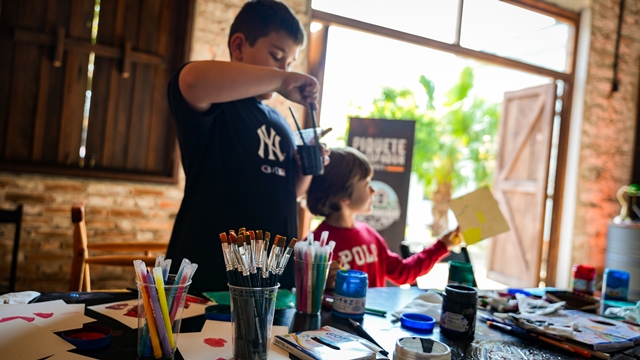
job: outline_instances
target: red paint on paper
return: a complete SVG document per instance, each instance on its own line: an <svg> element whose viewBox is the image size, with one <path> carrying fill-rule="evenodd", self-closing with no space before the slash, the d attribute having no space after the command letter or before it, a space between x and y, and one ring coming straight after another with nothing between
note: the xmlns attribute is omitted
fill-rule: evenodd
<svg viewBox="0 0 640 360"><path fill-rule="evenodd" d="M0 323L2 323L18 319L21 319L28 322L32 322L36 319L32 317L20 316L9 316L11 317L7 317L0 319Z"/></svg>
<svg viewBox="0 0 640 360"><path fill-rule="evenodd" d="M225 339L221 338L206 338L205 340L204 338L204 343L212 347L224 347L227 342Z"/></svg>
<svg viewBox="0 0 640 360"><path fill-rule="evenodd" d="M121 310L127 307L129 305L126 303L118 303L120 304L115 304L105 307L107 309L117 310Z"/></svg>
<svg viewBox="0 0 640 360"><path fill-rule="evenodd" d="M47 319L52 317L55 314L51 313L44 313L39 312L35 313L32 313L36 316Z"/></svg>

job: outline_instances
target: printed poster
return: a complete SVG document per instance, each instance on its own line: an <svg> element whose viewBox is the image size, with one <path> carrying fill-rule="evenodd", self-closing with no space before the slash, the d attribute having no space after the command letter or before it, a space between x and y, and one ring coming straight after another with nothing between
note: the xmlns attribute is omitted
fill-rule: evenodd
<svg viewBox="0 0 640 360"><path fill-rule="evenodd" d="M360 216L359 220L366 222L378 231L384 238L392 251L400 254L402 242L405 236L406 218L414 141L415 121L411 120L398 120L351 118L347 144L365 154L373 166L374 172L372 186L376 189L372 213L365 216Z"/></svg>

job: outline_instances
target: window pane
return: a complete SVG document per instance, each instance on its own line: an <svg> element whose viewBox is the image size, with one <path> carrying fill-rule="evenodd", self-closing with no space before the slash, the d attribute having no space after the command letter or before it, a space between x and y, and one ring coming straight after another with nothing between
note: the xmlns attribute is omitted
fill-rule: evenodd
<svg viewBox="0 0 640 360"><path fill-rule="evenodd" d="M558 71L566 72L568 68L568 57L572 31L572 26L548 16L495 0L473 0L464 2L461 36L461 46L514 59Z"/></svg>
<svg viewBox="0 0 640 360"><path fill-rule="evenodd" d="M396 30L421 36L448 43L453 43L455 36L456 17L458 6L458 1L452 1L398 0L394 1L382 0L312 0L312 8L318 10L389 28Z"/></svg>

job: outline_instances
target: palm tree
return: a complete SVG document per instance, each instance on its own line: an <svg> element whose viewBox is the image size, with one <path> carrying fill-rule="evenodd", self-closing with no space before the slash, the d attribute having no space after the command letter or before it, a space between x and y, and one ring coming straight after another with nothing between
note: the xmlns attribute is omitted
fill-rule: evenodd
<svg viewBox="0 0 640 360"><path fill-rule="evenodd" d="M467 187L477 187L490 184L495 163L497 145L496 140L499 111L498 104L490 103L479 97L470 95L474 80L473 70L466 66L461 72L457 83L446 93L445 100L438 110L434 104L435 84L423 75L419 80L427 95L428 100L425 107L418 106L412 91L407 89L383 88L381 96L373 100L374 109L364 117L391 119L416 120L416 127L412 170L423 185L424 196L433 202L432 210L434 221L431 227L432 234L437 235L448 228L448 211L451 198L455 191Z"/></svg>

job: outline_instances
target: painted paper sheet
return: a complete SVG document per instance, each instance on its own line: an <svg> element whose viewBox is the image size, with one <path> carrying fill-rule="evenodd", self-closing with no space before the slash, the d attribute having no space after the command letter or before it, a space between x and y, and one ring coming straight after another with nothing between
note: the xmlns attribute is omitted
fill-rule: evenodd
<svg viewBox="0 0 640 360"><path fill-rule="evenodd" d="M178 343L178 349L185 360L224 360L232 358L232 341L231 336L232 332L231 323L221 321L207 320L200 333L183 333L179 334ZM288 352L274 345L272 340L269 352L268 360L289 360ZM284 326L273 326L272 335L274 336L288 333L288 328Z"/></svg>
<svg viewBox="0 0 640 360"><path fill-rule="evenodd" d="M62 300L50 301L30 304L10 305L0 305L0 323L6 323L20 321L25 321L41 327L49 331L60 331L80 328L86 323L95 321L95 319L88 317L84 315L84 304L67 304Z"/></svg>
<svg viewBox="0 0 640 360"><path fill-rule="evenodd" d="M138 305L138 299L132 299L123 301L97 305L88 307L90 309L110 317L134 329L138 327L138 315L137 311ZM204 310L208 304L200 304L193 302L186 301L182 319L202 315L204 314Z"/></svg>
<svg viewBox="0 0 640 360"><path fill-rule="evenodd" d="M0 356L4 359L40 359L58 353L63 353L76 347L64 340L50 331L32 323L20 319L18 320L0 323Z"/></svg>
<svg viewBox="0 0 640 360"><path fill-rule="evenodd" d="M485 239L502 233L510 230L508 225L495 199L491 193L488 187L482 187L472 192L451 200L450 207L456 216L462 234L467 245L473 244Z"/></svg>

